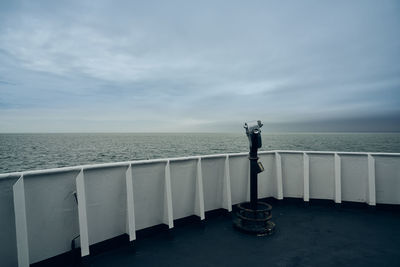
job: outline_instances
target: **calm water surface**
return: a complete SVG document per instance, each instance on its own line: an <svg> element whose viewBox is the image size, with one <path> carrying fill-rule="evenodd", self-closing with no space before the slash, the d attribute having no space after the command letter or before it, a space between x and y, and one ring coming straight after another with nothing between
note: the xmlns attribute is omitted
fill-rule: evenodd
<svg viewBox="0 0 400 267"><path fill-rule="evenodd" d="M73 134L0 134L0 173L28 170L70 166L85 164L172 157L238 152L244 152L248 150L248 142L245 134L195 133L176 134L170 133L166 134L156 133L147 134L143 133L75 133ZM400 152L400 133L279 133L271 134L262 132L263 144L262 150L307 150L340 151L387 152Z"/></svg>

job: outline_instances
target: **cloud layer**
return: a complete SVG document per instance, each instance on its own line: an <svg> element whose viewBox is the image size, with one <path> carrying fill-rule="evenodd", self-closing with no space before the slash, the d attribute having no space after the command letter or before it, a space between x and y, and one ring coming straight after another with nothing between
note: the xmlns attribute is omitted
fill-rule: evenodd
<svg viewBox="0 0 400 267"><path fill-rule="evenodd" d="M186 1L64 1L10 1L0 3L0 132L42 131L230 131L240 127L245 120L261 119L274 130L317 130L321 128L331 131L356 130L367 131L400 130L400 126L392 127L400 117L400 25L400 6L397 1L337 1L330 3L315 1L256 1L249 3L241 1L204 1L193 3ZM361 127L349 127L349 120L358 121ZM376 121L389 121L385 127Z"/></svg>

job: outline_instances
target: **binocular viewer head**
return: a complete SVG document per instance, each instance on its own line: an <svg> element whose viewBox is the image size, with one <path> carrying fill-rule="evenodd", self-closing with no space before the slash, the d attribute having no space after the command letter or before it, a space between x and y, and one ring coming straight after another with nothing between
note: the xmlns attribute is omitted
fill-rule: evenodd
<svg viewBox="0 0 400 267"><path fill-rule="evenodd" d="M260 120L256 120L258 121L254 121L248 122L244 124L244 128L246 129L246 133L247 135L252 134L257 134L262 131L260 129L263 125Z"/></svg>
<svg viewBox="0 0 400 267"><path fill-rule="evenodd" d="M246 133L248 137L250 146L250 149L256 149L261 148L262 144L261 137L261 128L263 125L259 119L258 121L254 121L248 122L244 124L244 128L246 129Z"/></svg>

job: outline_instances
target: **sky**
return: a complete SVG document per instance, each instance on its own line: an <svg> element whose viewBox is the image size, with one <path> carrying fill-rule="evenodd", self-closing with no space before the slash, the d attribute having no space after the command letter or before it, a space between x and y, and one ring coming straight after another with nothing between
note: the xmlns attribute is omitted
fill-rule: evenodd
<svg viewBox="0 0 400 267"><path fill-rule="evenodd" d="M400 1L392 1L217 1L41 1L2 0L0 4L0 132L241 132L245 121L262 120L266 131L400 131Z"/></svg>

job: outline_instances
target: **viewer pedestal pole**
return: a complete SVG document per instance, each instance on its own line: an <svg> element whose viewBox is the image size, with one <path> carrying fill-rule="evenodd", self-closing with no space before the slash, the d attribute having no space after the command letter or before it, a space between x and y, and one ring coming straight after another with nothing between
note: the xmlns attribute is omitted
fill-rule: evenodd
<svg viewBox="0 0 400 267"><path fill-rule="evenodd" d="M266 203L258 201L258 173L264 171L262 164L258 160L258 148L261 148L261 133L260 129L262 125L260 120L255 123L245 124L246 132L249 140L250 148L249 158L250 162L250 202L241 203L236 206L234 210L233 217L234 226L239 230L249 233L260 235L268 235L273 233L275 227L274 223L269 220L272 218L271 212L272 206Z"/></svg>

